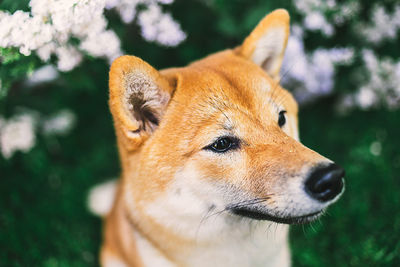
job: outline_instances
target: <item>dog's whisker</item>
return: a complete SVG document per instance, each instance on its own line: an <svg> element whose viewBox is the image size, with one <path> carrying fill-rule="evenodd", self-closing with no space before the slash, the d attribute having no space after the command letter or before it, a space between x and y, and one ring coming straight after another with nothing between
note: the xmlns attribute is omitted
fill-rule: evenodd
<svg viewBox="0 0 400 267"><path fill-rule="evenodd" d="M200 221L196 231L195 238L196 242L198 240L198 236L200 229L202 225L208 217L208 214L214 209L209 208L211 209L208 209L207 211Z"/></svg>
<svg viewBox="0 0 400 267"><path fill-rule="evenodd" d="M248 200L246 200L238 202L231 204L231 206L244 204L254 202L252 201L257 201L261 200L263 201L267 200L271 198L272 194L268 195L264 197L256 198Z"/></svg>

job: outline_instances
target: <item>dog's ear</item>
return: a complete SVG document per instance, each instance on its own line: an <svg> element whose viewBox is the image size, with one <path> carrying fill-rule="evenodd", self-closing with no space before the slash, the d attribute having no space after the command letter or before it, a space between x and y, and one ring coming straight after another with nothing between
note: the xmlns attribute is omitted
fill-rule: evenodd
<svg viewBox="0 0 400 267"><path fill-rule="evenodd" d="M278 80L279 78L279 74L289 34L289 26L290 18L288 12L283 9L278 9L264 17L251 33L245 40L242 45L234 51L243 57L247 58L263 68L273 79Z"/></svg>
<svg viewBox="0 0 400 267"><path fill-rule="evenodd" d="M123 56L118 58L113 63L109 75L109 81L110 95L109 104L116 128L117 135L121 134L124 136L125 146L130 150L134 149L140 145L157 127L162 117L174 89L174 83L171 79L163 76L154 68L139 58L132 56Z"/></svg>

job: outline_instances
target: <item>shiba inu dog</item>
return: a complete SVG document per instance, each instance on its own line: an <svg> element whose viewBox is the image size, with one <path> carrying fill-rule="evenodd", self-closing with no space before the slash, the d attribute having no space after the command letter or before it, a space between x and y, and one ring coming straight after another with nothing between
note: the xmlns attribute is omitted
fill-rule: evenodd
<svg viewBox="0 0 400 267"><path fill-rule="evenodd" d="M317 219L331 203L337 200L343 190L344 170L328 159L302 145L299 141L297 122L297 105L291 94L279 86L279 73L289 33L289 14L284 10L276 10L265 17L239 47L214 54L181 68L172 68L158 71L142 60L133 56L123 56L115 60L110 71L110 107L113 117L122 169L111 211L105 216L104 241L101 251L101 266L280 266L290 266L290 254L288 244L288 224L306 223Z"/></svg>

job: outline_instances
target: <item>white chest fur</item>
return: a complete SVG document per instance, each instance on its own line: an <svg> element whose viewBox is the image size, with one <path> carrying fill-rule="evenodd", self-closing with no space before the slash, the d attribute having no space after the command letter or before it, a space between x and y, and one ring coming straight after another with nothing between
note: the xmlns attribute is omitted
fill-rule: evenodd
<svg viewBox="0 0 400 267"><path fill-rule="evenodd" d="M194 241L195 245L187 249L183 253L176 252L168 257L174 259L178 264L170 261L148 241L136 233L138 251L146 266L158 266L162 267L177 266L200 267L227 266L236 266L240 267L261 266L285 267L290 265L290 257L288 245L288 226L265 221L258 221L237 216L224 211L225 203L219 202L218 197L219 192L212 185L208 186L197 179L190 179L191 175L186 172L184 181L180 177L176 177L175 183L171 185L168 191L146 207L146 213L158 223L164 226L173 233Z"/></svg>
<svg viewBox="0 0 400 267"><path fill-rule="evenodd" d="M179 263L174 263L169 260L149 242L136 233L135 235L137 242L137 248L140 255L145 266L169 267L176 266L201 267L218 267L222 266L231 267L255 267L257 266L286 267L290 266L290 256L287 241L287 231L288 227L283 225L273 225L264 227L259 226L247 238L231 238L230 241L225 238L220 239L220 242L216 242L212 244L202 244L191 250L190 254L185 254L183 258L178 255L172 255Z"/></svg>
<svg viewBox="0 0 400 267"><path fill-rule="evenodd" d="M223 238L220 241L206 247L199 247L194 250L193 254L187 261L186 266L211 266L209 267L226 266L248 267L255 266L272 266L276 267L289 266L290 258L287 243L287 226L279 226L271 225L269 226L265 225L255 226L259 229L255 229L247 236L240 237L238 236L232 236L232 238Z"/></svg>

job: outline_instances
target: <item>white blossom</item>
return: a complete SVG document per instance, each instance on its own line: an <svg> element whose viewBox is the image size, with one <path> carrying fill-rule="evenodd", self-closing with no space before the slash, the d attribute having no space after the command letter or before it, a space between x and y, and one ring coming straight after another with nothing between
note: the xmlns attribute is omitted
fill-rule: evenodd
<svg viewBox="0 0 400 267"><path fill-rule="evenodd" d="M392 39L396 38L398 30L400 29L400 5L396 5L392 14L387 14L383 6L377 5L373 10L372 16L370 24L360 23L357 28L358 32L359 32L368 40L373 43L378 43L385 39Z"/></svg>
<svg viewBox="0 0 400 267"><path fill-rule="evenodd" d="M27 114L23 114L21 115L17 115L6 121L5 119L1 119L0 128L0 144L1 152L5 158L9 158L17 151L28 152L35 144L36 139L35 132L35 119L33 115Z"/></svg>
<svg viewBox="0 0 400 267"><path fill-rule="evenodd" d="M341 25L345 23L347 21L357 16L361 8L360 7L360 3L356 1L348 1L350 2L341 3L340 5L336 5L337 11L334 13L333 18L333 23L336 25Z"/></svg>
<svg viewBox="0 0 400 267"><path fill-rule="evenodd" d="M149 41L154 41L166 46L175 46L181 42L186 38L186 34L181 30L179 24L175 22L172 18L170 14L163 14L160 7L157 5L150 5L147 10L141 12L138 18L138 22L141 27L141 33L144 38Z"/></svg>
<svg viewBox="0 0 400 267"><path fill-rule="evenodd" d="M87 51L91 55L95 57L105 57L109 59L110 63L116 58L121 55L120 48L120 41L116 34L112 31L108 30L109 31L104 31L98 34L91 35L86 38L80 45L80 49Z"/></svg>
<svg viewBox="0 0 400 267"><path fill-rule="evenodd" d="M331 63L342 64L350 64L353 62L354 56L354 49L352 48L332 48L327 50L329 52L325 55L333 62Z"/></svg>
<svg viewBox="0 0 400 267"><path fill-rule="evenodd" d="M394 109L400 107L400 61L396 62L388 58L379 59L372 50L364 49L362 52L362 58L365 64L366 72L363 80L360 81L360 88L353 94L346 95L338 107L346 111L357 106L362 109L368 109L384 105L390 109ZM346 101L346 104L342 103ZM348 100L350 98L353 100Z"/></svg>
<svg viewBox="0 0 400 267"><path fill-rule="evenodd" d="M136 15L136 9L138 4L145 2L144 0L107 0L106 3L106 8L109 9L115 9L119 14L121 18L124 23L131 23L134 19Z"/></svg>
<svg viewBox="0 0 400 267"><path fill-rule="evenodd" d="M19 47L19 52L25 55L30 55L31 51L37 49L43 45L51 41L52 37L52 29L50 25L43 23L39 17L30 17L28 12L17 11L12 15L6 12L0 11L0 47Z"/></svg>
<svg viewBox="0 0 400 267"><path fill-rule="evenodd" d="M156 1L162 4L171 4L175 1L173 0L158 0Z"/></svg>
<svg viewBox="0 0 400 267"><path fill-rule="evenodd" d="M331 6L336 4L335 1L329 1L329 4L327 3L328 1L320 0L298 0L293 2L298 11L304 14L310 13L316 10L323 10L327 6Z"/></svg>
<svg viewBox="0 0 400 267"><path fill-rule="evenodd" d="M368 87L361 87L357 93L355 94L355 98L356 102L362 109L366 109L370 108L375 104L376 104L378 98L377 97L376 93Z"/></svg>
<svg viewBox="0 0 400 267"><path fill-rule="evenodd" d="M61 110L43 121L42 126L43 133L47 135L65 135L69 133L73 128L76 122L76 117L74 113L72 111L68 110Z"/></svg>
<svg viewBox="0 0 400 267"><path fill-rule="evenodd" d="M138 5L141 4L148 5L146 6L153 5L162 4L164 5L171 4L175 1L173 0L106 0L106 9L115 9L119 14L121 18L124 23L130 23L133 21L136 16L137 12L136 11Z"/></svg>
<svg viewBox="0 0 400 267"><path fill-rule="evenodd" d="M55 50L55 54L56 54L58 58L57 67L60 71L70 71L80 63L82 59L82 54L74 47L70 45L66 45L68 46L57 47Z"/></svg>
<svg viewBox="0 0 400 267"><path fill-rule="evenodd" d="M311 12L305 17L304 21L304 25L306 29L314 31L318 30L322 31L325 35L330 36L334 35L334 29L333 27L320 12Z"/></svg>
<svg viewBox="0 0 400 267"><path fill-rule="evenodd" d="M297 10L300 14L304 15L304 21L303 23L305 28L311 31L320 31L327 36L332 36L335 32L334 25L341 25L352 18L353 18L358 14L360 10L360 6L359 2L355 1L349 1L339 4L334 0L297 0L293 2ZM324 14L330 14L329 17Z"/></svg>
<svg viewBox="0 0 400 267"><path fill-rule="evenodd" d="M32 86L41 83L52 81L58 77L59 73L56 68L52 65L45 65L35 70L33 73L29 75L27 82L28 85Z"/></svg>
<svg viewBox="0 0 400 267"><path fill-rule="evenodd" d="M382 145L380 141L375 141L373 142L372 142L369 149L371 154L375 156L380 156L382 151Z"/></svg>
<svg viewBox="0 0 400 267"><path fill-rule="evenodd" d="M47 43L40 47L36 50L36 53L40 59L44 62L47 62L50 58L52 54L53 54L57 47L57 45L53 42L49 42L51 43Z"/></svg>
<svg viewBox="0 0 400 267"><path fill-rule="evenodd" d="M342 64L351 64L354 54L353 49L347 48L318 49L308 56L305 51L302 36L302 32L297 25L295 27L292 35L289 39L282 68L281 77L282 84L293 91L300 104L311 100L318 96L328 94L332 92L334 85L335 65Z"/></svg>

